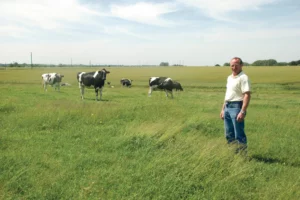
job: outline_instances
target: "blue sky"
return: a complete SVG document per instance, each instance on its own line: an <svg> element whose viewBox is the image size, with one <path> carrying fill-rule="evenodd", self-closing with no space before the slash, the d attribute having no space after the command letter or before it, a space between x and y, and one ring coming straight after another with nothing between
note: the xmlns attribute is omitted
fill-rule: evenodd
<svg viewBox="0 0 300 200"><path fill-rule="evenodd" d="M33 55L33 63L56 64L88 64L113 64L136 65L157 65L161 62L168 62L172 64L182 64L190 66L210 66L227 62L233 57L238 56L250 63L260 59L274 59L287 62L300 59L300 0L157 0L147 1L125 0L0 0L0 63L30 63L30 51Z"/></svg>

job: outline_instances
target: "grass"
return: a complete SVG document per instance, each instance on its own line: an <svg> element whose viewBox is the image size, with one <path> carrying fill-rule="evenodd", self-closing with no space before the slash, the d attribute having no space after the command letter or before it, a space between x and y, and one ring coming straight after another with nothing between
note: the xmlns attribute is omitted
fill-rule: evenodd
<svg viewBox="0 0 300 200"><path fill-rule="evenodd" d="M299 124L300 98L299 68L295 67L250 67L245 69L252 82L253 90L251 103L248 110L246 128L249 144L248 153L249 159L245 160L242 156L235 155L226 144L223 132L223 122L218 118L224 96L226 78L231 69L219 67L205 68L176 67L172 68L110 68L111 73L107 78L115 88L104 87L103 101L96 102L93 90L86 91L86 99L81 101L75 74L79 71L92 71L96 69L58 68L23 69L0 71L0 164L0 199L223 199L299 199L300 169ZM169 76L181 82L185 92L174 93L175 99L166 99L164 92L153 92L152 97L147 97L147 81L150 76ZM63 82L71 83L71 87L62 87L60 92L55 92L53 88L48 88L48 92L44 92L41 85L41 73L56 71L65 75ZM122 88L118 81L123 77L134 79L132 88Z"/></svg>

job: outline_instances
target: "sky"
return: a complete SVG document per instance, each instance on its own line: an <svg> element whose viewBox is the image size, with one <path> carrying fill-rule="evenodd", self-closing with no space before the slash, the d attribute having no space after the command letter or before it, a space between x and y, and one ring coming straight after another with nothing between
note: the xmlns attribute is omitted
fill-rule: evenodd
<svg viewBox="0 0 300 200"><path fill-rule="evenodd" d="M275 59L279 62L288 62L300 59L300 0L152 0L148 1L124 0L0 0L0 63L31 63L31 54L33 64L54 64L137 65L158 65L162 62L167 62L171 65L178 64L189 66L212 66L216 64L222 65L233 57L238 56L245 62L251 63L257 60L268 59Z"/></svg>

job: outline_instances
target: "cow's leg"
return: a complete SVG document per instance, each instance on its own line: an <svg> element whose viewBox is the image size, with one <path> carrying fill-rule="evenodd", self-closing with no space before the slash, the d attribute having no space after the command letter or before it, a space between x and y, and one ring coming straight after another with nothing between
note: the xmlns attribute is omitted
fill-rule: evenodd
<svg viewBox="0 0 300 200"><path fill-rule="evenodd" d="M57 87L59 92L60 92L60 83L57 83Z"/></svg>
<svg viewBox="0 0 300 200"><path fill-rule="evenodd" d="M98 101L98 92L99 88L95 88L96 101Z"/></svg>
<svg viewBox="0 0 300 200"><path fill-rule="evenodd" d="M166 96L167 97L168 97L168 93L172 94L171 95L171 98L173 98L173 94L172 90L165 90Z"/></svg>
<svg viewBox="0 0 300 200"><path fill-rule="evenodd" d="M168 92L165 88L164 92L165 90L166 97L168 97Z"/></svg>
<svg viewBox="0 0 300 200"><path fill-rule="evenodd" d="M98 90L100 90L100 100L102 100L102 93L103 87L102 87Z"/></svg>
<svg viewBox="0 0 300 200"><path fill-rule="evenodd" d="M82 101L84 98L84 88L85 90L84 86L80 85L80 90Z"/></svg>
<svg viewBox="0 0 300 200"><path fill-rule="evenodd" d="M150 97L152 93L153 89L150 85L148 95Z"/></svg>
<svg viewBox="0 0 300 200"><path fill-rule="evenodd" d="M44 83L44 91L47 91L47 83Z"/></svg>
<svg viewBox="0 0 300 200"><path fill-rule="evenodd" d="M173 100L173 91L171 89L170 94L171 92L171 97Z"/></svg>
<svg viewBox="0 0 300 200"><path fill-rule="evenodd" d="M56 91L60 91L60 86L59 88L60 84L59 83L55 83L54 85L55 91L58 90Z"/></svg>

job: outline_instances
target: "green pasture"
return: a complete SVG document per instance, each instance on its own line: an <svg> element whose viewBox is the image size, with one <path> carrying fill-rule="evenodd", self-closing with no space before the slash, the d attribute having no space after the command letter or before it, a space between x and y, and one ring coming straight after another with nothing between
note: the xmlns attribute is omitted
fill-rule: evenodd
<svg viewBox="0 0 300 200"><path fill-rule="evenodd" d="M249 75L252 85L252 97L246 119L246 131L248 138L248 156L236 155L227 145L224 137L223 122L219 116L224 97L226 80L231 71L229 67L122 67L107 67L111 73L106 77L113 87L104 86L102 101L95 101L94 89L87 89L85 93L86 100L81 100L76 75L80 71L95 71L97 68L54 68L14 69L0 70L0 199L107 199L142 200L159 199L163 200L192 199L224 200L257 199L300 199L300 126L298 122L300 118L300 67L244 67L244 71ZM148 79L152 76L167 76L180 82L184 88L184 92L174 92L174 99L166 98L164 92L154 91L152 97L148 97ZM72 85L61 87L60 93L49 87L47 92L43 91L41 73L56 72L64 75L63 81ZM124 89L119 82L121 78L129 78L133 80L133 87Z"/></svg>

